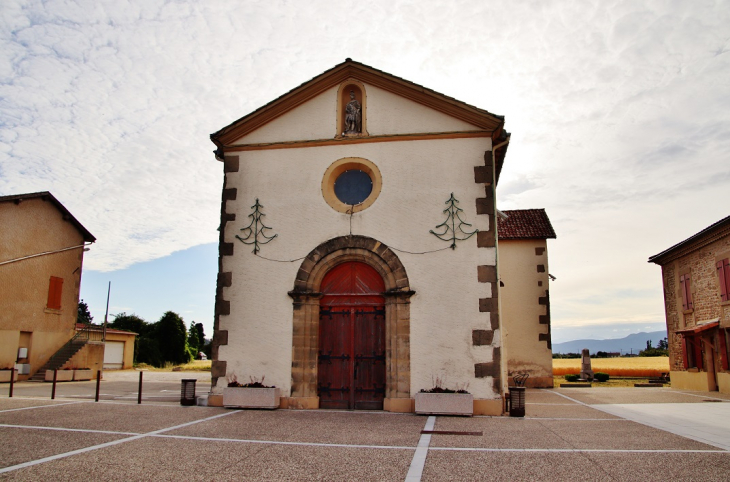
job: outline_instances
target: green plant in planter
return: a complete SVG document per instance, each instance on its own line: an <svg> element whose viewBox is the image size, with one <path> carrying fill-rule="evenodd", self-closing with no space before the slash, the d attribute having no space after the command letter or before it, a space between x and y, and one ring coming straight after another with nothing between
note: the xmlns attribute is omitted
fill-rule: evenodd
<svg viewBox="0 0 730 482"><path fill-rule="evenodd" d="M580 376L576 374L567 374L569 375L565 375L565 380L568 382L577 382L580 378Z"/></svg>
<svg viewBox="0 0 730 482"><path fill-rule="evenodd" d="M608 381L610 377L609 374L601 372L596 372L594 375L595 380L599 382L604 382Z"/></svg>

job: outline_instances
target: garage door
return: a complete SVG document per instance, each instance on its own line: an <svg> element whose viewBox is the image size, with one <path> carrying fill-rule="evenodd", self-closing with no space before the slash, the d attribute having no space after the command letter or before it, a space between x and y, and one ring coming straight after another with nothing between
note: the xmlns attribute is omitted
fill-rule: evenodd
<svg viewBox="0 0 730 482"><path fill-rule="evenodd" d="M104 358L103 369L122 369L123 365L124 351L124 342L107 341L105 344Z"/></svg>

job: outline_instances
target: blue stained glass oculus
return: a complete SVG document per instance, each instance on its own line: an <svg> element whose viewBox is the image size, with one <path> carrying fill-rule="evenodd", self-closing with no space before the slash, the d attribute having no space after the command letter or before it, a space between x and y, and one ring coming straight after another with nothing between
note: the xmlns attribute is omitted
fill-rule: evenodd
<svg viewBox="0 0 730 482"><path fill-rule="evenodd" d="M356 205L361 203L366 200L372 191L373 184L369 175L362 170L352 169L344 172L337 177L334 184L334 191L337 198L342 202L349 205Z"/></svg>

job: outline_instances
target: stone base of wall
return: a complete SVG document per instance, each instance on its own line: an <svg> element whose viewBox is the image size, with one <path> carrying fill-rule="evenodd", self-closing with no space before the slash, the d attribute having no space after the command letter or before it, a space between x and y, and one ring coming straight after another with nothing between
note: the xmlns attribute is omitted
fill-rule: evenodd
<svg viewBox="0 0 730 482"><path fill-rule="evenodd" d="M730 394L730 373L717 373L717 379L719 391L721 393L725 393Z"/></svg>
<svg viewBox="0 0 730 482"><path fill-rule="evenodd" d="M525 382L525 387L530 388L554 388L553 376L535 377L530 376ZM510 376L510 383L513 384L512 378Z"/></svg>
<svg viewBox="0 0 730 482"><path fill-rule="evenodd" d="M479 415L500 416L504 415L503 411L504 403L502 399L493 399L489 400L481 399L476 399L473 401L474 409L474 415Z"/></svg>
<svg viewBox="0 0 730 482"><path fill-rule="evenodd" d="M384 398L384 411L400 413L411 413L415 412L415 400L410 398Z"/></svg>
<svg viewBox="0 0 730 482"><path fill-rule="evenodd" d="M319 397L281 397L280 409L295 409L304 410L319 409Z"/></svg>
<svg viewBox="0 0 730 482"><path fill-rule="evenodd" d="M709 391L708 376L706 372L670 371L671 388L676 389L681 389L699 391Z"/></svg>

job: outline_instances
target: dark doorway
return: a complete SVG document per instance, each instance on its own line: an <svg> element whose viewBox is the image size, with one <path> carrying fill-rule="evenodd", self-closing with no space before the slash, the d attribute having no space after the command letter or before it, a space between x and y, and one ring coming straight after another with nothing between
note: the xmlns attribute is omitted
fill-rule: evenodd
<svg viewBox="0 0 730 482"><path fill-rule="evenodd" d="M318 394L320 398L320 408L382 410L385 391L385 338L384 281L378 272L367 264L359 262L347 262L334 267L325 275L320 288L323 295L320 304L318 367Z"/></svg>

